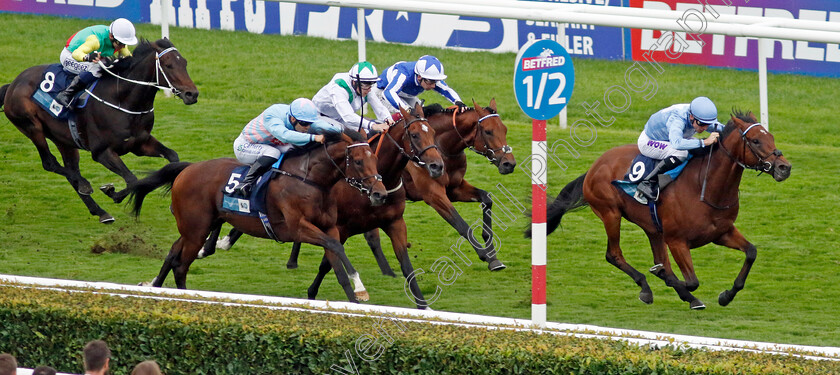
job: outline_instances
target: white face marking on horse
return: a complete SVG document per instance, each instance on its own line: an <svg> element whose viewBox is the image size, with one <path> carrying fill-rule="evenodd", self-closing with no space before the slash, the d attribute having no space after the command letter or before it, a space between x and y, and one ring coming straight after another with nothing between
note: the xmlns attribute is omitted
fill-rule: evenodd
<svg viewBox="0 0 840 375"><path fill-rule="evenodd" d="M368 150L367 152L366 150L366 156L370 157L372 153Z"/></svg>
<svg viewBox="0 0 840 375"><path fill-rule="evenodd" d="M421 128L424 132L428 132L428 128L424 123L422 126L421 124Z"/></svg>

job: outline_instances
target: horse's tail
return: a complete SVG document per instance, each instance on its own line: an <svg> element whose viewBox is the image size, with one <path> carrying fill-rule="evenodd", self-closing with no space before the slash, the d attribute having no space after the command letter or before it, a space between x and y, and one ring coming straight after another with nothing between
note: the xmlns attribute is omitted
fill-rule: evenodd
<svg viewBox="0 0 840 375"><path fill-rule="evenodd" d="M0 87L0 112L1 112L5 111L3 109L5 97L7 91L10 84L7 84Z"/></svg>
<svg viewBox="0 0 840 375"><path fill-rule="evenodd" d="M132 207L132 214L137 217L140 213L145 196L152 191L162 186L167 185L167 190L171 189L171 186L177 176L192 163L188 162L177 162L168 164L159 170L151 173L144 178L131 184L126 188L129 192L129 203Z"/></svg>
<svg viewBox="0 0 840 375"><path fill-rule="evenodd" d="M587 173L585 173L580 176L566 185L558 195L556 199L547 207L547 234L551 234L560 224L562 217L568 212L588 206L588 202L583 198L583 183ZM531 238L531 229L529 228L524 232L527 238Z"/></svg>

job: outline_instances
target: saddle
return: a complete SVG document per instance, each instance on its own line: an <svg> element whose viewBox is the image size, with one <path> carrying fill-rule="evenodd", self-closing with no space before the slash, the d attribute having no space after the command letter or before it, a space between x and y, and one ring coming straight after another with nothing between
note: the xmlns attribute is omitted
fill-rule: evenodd
<svg viewBox="0 0 840 375"><path fill-rule="evenodd" d="M634 158L622 180L618 180L612 181L612 184L638 201L640 199L636 198L636 189L640 181L660 160L651 158L640 153ZM692 157L690 154L687 159L677 167L656 176L658 184L654 184L659 191L654 192L659 195L663 189L677 178ZM640 201L643 204L648 203Z"/></svg>
<svg viewBox="0 0 840 375"><path fill-rule="evenodd" d="M32 99L55 118L64 120L68 119L69 115L71 111L54 101L55 97L68 86L75 76L66 72L61 64L56 63L47 66L38 88L32 95ZM84 89L74 96L73 103L73 108L84 108L90 96ZM88 90L92 90L98 82L98 79L88 86Z"/></svg>

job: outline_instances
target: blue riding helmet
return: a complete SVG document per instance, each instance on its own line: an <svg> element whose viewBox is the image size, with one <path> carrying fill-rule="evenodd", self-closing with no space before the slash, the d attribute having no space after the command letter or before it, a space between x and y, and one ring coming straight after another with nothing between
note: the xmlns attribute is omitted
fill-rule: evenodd
<svg viewBox="0 0 840 375"><path fill-rule="evenodd" d="M701 97L694 98L690 104L690 113L696 119L703 123L710 124L717 122L717 110L715 105L708 97Z"/></svg>
<svg viewBox="0 0 840 375"><path fill-rule="evenodd" d="M414 71L418 75L423 78L437 81L445 79L448 77L444 74L444 69L440 61L436 57L429 55L424 55L416 62Z"/></svg>
<svg viewBox="0 0 840 375"><path fill-rule="evenodd" d="M290 114L298 120L311 123L316 122L319 118L319 111L311 100L306 98L298 98L293 101L290 105Z"/></svg>

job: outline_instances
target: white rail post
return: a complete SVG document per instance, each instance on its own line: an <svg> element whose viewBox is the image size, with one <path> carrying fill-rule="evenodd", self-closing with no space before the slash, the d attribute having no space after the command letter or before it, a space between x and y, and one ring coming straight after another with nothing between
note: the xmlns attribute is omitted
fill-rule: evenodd
<svg viewBox="0 0 840 375"><path fill-rule="evenodd" d="M363 8L357 8L357 27L358 49L358 56L359 62L366 61L366 32L365 9Z"/></svg>
<svg viewBox="0 0 840 375"><path fill-rule="evenodd" d="M566 39L565 30L567 23L561 23L557 22L558 30L557 36L558 40L559 45L560 43L568 52L568 44ZM567 118L567 111L568 105L562 109L559 114L559 129L563 130L567 129L568 125Z"/></svg>
<svg viewBox="0 0 840 375"><path fill-rule="evenodd" d="M758 60L759 80L760 102L760 118L759 120L766 129L769 130L769 115L767 86L767 64L768 54L773 42L772 40L762 38L758 40Z"/></svg>
<svg viewBox="0 0 840 375"><path fill-rule="evenodd" d="M169 39L169 9L171 5L171 0L160 0L161 12L161 38ZM168 89L164 89L164 94L166 98L172 97L172 92Z"/></svg>

